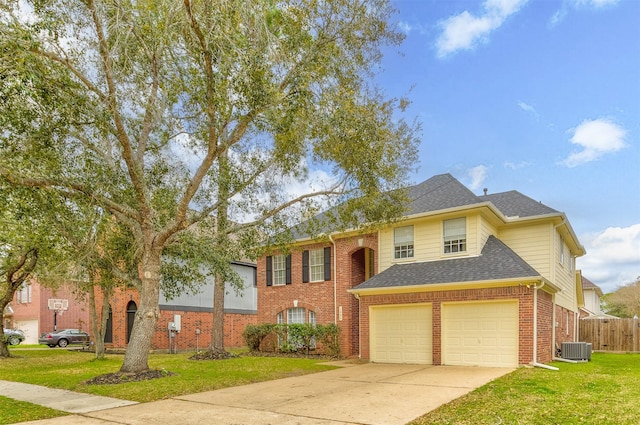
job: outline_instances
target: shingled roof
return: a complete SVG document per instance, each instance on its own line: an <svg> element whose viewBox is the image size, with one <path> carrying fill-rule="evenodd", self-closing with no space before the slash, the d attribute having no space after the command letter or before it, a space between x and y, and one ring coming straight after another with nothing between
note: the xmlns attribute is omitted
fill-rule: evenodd
<svg viewBox="0 0 640 425"><path fill-rule="evenodd" d="M551 214L559 214L559 212L514 190L506 192L479 196L475 194L450 174L446 173L434 176L421 183L408 188L409 203L406 215L409 216L460 207L490 202L506 217L528 217ZM295 239L300 239L308 236L304 230L304 224L292 228ZM327 213L324 212L315 217L320 224L321 231L331 232L327 224L322 221Z"/></svg>
<svg viewBox="0 0 640 425"><path fill-rule="evenodd" d="M508 217L526 217L558 213L559 212L514 190L495 194L477 196L451 175L447 174L437 175L419 184L409 188L409 198L411 202L409 208L409 215L487 202L493 203L498 210Z"/></svg>
<svg viewBox="0 0 640 425"><path fill-rule="evenodd" d="M558 213L560 212L551 208L524 195L516 190L505 192L480 196L477 198L482 201L488 201L492 203L507 217L526 217Z"/></svg>
<svg viewBox="0 0 640 425"><path fill-rule="evenodd" d="M484 246L480 256L435 261L403 264L396 264L357 286L353 290L436 284L455 282L470 282L495 280L539 278L541 275L505 244L494 236L490 236Z"/></svg>

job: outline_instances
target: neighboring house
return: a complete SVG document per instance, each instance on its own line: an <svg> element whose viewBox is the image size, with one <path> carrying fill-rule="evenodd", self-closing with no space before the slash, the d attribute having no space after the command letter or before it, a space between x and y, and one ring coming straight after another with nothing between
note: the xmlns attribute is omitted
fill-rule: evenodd
<svg viewBox="0 0 640 425"><path fill-rule="evenodd" d="M598 286L583 276L581 282L582 286L584 303L580 310L580 317L584 318L592 316L597 316L604 314L601 309L601 298L603 295L602 291L599 286Z"/></svg>
<svg viewBox="0 0 640 425"><path fill-rule="evenodd" d="M151 348L156 349L188 350L207 347L211 340L213 317L213 278L207 278L206 282L196 294L186 293L168 301L161 290L159 304L161 316L158 320ZM257 323L257 306L256 269L254 264L237 262L232 264L232 268L238 273L244 282L244 287L238 292L227 284L225 296L224 339L225 346L236 347L245 345L241 335L246 325ZM107 323L107 332L105 336L106 347L123 349L127 346L140 298L137 290L132 287L116 291L110 302L110 313ZM178 329L172 334L169 329L169 323L173 323ZM100 303L98 309L102 308Z"/></svg>
<svg viewBox="0 0 640 425"><path fill-rule="evenodd" d="M209 278L196 294L187 293L168 301L163 293L160 294L160 316L152 342L152 349L169 349L169 340L173 350L204 348L210 344L213 319L213 279ZM79 328L91 334L90 315L88 301L76 299L71 290L67 288L52 290L33 281L16 294L10 308L5 311L4 320L5 327L23 329L27 338L24 343L37 344L39 335L54 330L54 312L48 309L48 300L54 298L67 300L69 309L55 317L58 330L68 328ZM244 287L239 292L228 285L225 296L224 338L225 346L232 347L243 346L242 333L247 324L257 324L257 305L256 268L254 264L237 262L231 266L239 274L244 282ZM117 289L110 301L110 311L106 329L105 341L107 348L126 349L139 301L139 293L135 288ZM179 323L180 330L170 335L168 322ZM99 312L102 305L98 296L97 308Z"/></svg>
<svg viewBox="0 0 640 425"><path fill-rule="evenodd" d="M38 344L38 339L41 334L54 330L54 323L57 330L68 328L80 329L90 333L90 317L88 305L85 301L77 300L70 287L63 286L54 290L40 285L37 281L32 279L29 284L25 284L14 294L14 298L10 305L10 314L6 310L4 317L6 327L20 329L25 333L25 344ZM60 299L67 300L68 310L61 313L49 309L49 299Z"/></svg>
<svg viewBox="0 0 640 425"><path fill-rule="evenodd" d="M575 270L575 258L586 254L565 215L516 191L477 196L448 173L433 177L409 189L410 204L403 220L373 233L363 234L357 231L328 234L326 244L301 237L288 255L273 253L258 261L258 319L260 323L336 323L341 329L342 354L377 362L412 363L443 365L513 366L552 361L556 344L565 341L576 341L579 310L582 299L581 274Z"/></svg>

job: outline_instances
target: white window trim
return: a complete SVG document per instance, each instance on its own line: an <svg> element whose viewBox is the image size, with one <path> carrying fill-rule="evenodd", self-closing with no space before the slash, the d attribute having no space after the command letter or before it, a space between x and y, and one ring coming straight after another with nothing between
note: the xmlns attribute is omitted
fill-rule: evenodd
<svg viewBox="0 0 640 425"><path fill-rule="evenodd" d="M408 226L396 227L393 234L394 242L394 260L401 260L414 258L415 252L414 246L415 246L414 225L410 225Z"/></svg>
<svg viewBox="0 0 640 425"><path fill-rule="evenodd" d="M272 276L273 286L282 286L286 285L286 256L282 255L274 255L272 258Z"/></svg>
<svg viewBox="0 0 640 425"><path fill-rule="evenodd" d="M453 219L443 220L442 224L443 232L443 243L442 247L444 255L453 255L462 254L467 252L467 234L468 236L466 221L466 216ZM448 223L454 228L447 229L447 223ZM462 227L464 227L464 233L460 232ZM463 226L462 226L458 223L463 223ZM454 233L458 227L457 233Z"/></svg>
<svg viewBox="0 0 640 425"><path fill-rule="evenodd" d="M324 282L324 249L309 250L309 278L310 282Z"/></svg>

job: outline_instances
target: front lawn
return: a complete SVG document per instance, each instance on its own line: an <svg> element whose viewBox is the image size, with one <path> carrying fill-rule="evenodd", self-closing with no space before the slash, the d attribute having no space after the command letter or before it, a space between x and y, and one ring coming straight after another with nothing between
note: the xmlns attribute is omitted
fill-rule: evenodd
<svg viewBox="0 0 640 425"><path fill-rule="evenodd" d="M0 396L0 423L2 425L28 421L45 419L67 415L67 413L45 407Z"/></svg>
<svg viewBox="0 0 640 425"><path fill-rule="evenodd" d="M537 368L521 368L429 413L414 421L409 425L446 424L467 425L490 424L513 424L524 425L543 424L582 425L587 424L608 425L640 425L640 354L616 354L594 353L591 362L574 364L556 362L552 364L561 370L555 371Z"/></svg>
<svg viewBox="0 0 640 425"><path fill-rule="evenodd" d="M11 350L14 357L0 361L0 375L1 379L45 386L142 402L162 399L180 395L199 392L327 370L335 367L320 364L317 359L267 357L253 357L249 356L222 360L195 361L188 358L194 353L168 354L151 354L149 358L150 368L172 372L174 375L152 380L111 385L88 385L84 382L99 375L117 372L122 364L123 359L122 355L107 355L106 360L95 360L93 353L80 351L58 350Z"/></svg>
<svg viewBox="0 0 640 425"><path fill-rule="evenodd" d="M575 364L555 362L560 372L537 368L521 368L419 418L409 425L444 424L521 424L573 424L636 425L640 423L640 354L610 354L594 353L592 362ZM331 369L329 365L323 365L316 359L265 357L243 357L217 361L194 361L188 359L192 353L180 354L152 354L149 359L150 367L175 373L175 375L153 380L112 385L88 385L83 382L99 375L116 372L122 364L122 355L108 355L106 360L95 361L92 353L66 350L12 350L14 357L0 361L0 379L16 381L143 402L226 387ZM11 403L12 419L0 415L0 424L4 424L36 419L33 406L0 397L1 411ZM43 411L41 419L52 413Z"/></svg>

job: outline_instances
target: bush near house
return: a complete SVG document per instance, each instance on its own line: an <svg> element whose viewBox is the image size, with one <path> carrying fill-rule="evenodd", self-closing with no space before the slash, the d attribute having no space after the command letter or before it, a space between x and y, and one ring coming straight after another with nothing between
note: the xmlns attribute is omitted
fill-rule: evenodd
<svg viewBox="0 0 640 425"><path fill-rule="evenodd" d="M259 325L248 325L242 334L246 344L251 351L258 352L270 351L289 352L298 352L309 354L313 351L315 353L328 355L334 357L340 357L339 328L336 324L323 325L301 324L263 324Z"/></svg>

